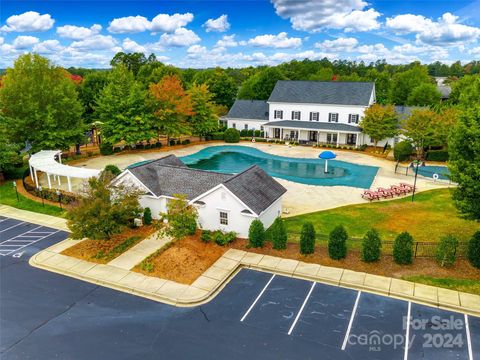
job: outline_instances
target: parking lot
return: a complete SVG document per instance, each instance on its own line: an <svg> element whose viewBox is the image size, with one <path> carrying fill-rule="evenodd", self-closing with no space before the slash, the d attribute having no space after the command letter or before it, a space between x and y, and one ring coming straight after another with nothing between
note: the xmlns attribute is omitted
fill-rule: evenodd
<svg viewBox="0 0 480 360"><path fill-rule="evenodd" d="M243 268L213 300L204 305L191 308L178 308L30 267L27 260L34 253L67 237L65 232L0 217L0 242L1 246L0 267L0 350L2 359L91 359L95 358L112 359L193 359L436 359L480 359L480 319L475 317L363 292Z"/></svg>

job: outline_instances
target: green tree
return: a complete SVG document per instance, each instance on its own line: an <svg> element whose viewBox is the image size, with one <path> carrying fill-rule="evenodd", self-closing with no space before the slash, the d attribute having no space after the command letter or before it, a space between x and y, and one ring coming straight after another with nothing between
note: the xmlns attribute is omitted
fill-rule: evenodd
<svg viewBox="0 0 480 360"><path fill-rule="evenodd" d="M0 180L1 178L1 174L5 174L5 173L22 164L22 158L19 153L19 151L21 148L21 144L12 142L6 135L7 130L5 125L5 120L0 114Z"/></svg>
<svg viewBox="0 0 480 360"><path fill-rule="evenodd" d="M233 77L232 77L224 70L220 68L201 71L194 76L194 81L201 84L206 84L209 90L213 95L212 99L216 104L225 106L229 108L233 105L238 91L238 87Z"/></svg>
<svg viewBox="0 0 480 360"><path fill-rule="evenodd" d="M404 265L407 264L411 264L413 260L413 237L407 232L403 232L397 236L394 242L393 251L393 255L394 261L398 264Z"/></svg>
<svg viewBox="0 0 480 360"><path fill-rule="evenodd" d="M88 182L89 185L85 195L80 198L78 205L72 208L67 215L67 224L71 232L71 236L76 239L87 238L98 240L108 240L113 234L120 233L126 225L133 225L133 219L140 216L141 210L138 200L139 193L132 189L126 187L120 186L115 187L111 185L111 177L105 176L100 178L91 178Z"/></svg>
<svg viewBox="0 0 480 360"><path fill-rule="evenodd" d="M312 222L305 222L302 227L300 237L300 253L304 255L311 254L313 254L315 249L315 245L316 233Z"/></svg>
<svg viewBox="0 0 480 360"><path fill-rule="evenodd" d="M119 52L113 57L110 63L113 67L117 66L121 64L125 66L129 70L136 76L140 69L142 65L146 64L148 61L144 54L136 52L134 53L129 53ZM153 57L149 57L150 61L156 61L154 54Z"/></svg>
<svg viewBox="0 0 480 360"><path fill-rule="evenodd" d="M14 63L14 67L8 69L2 79L2 85L0 89L0 110L5 120L6 136L10 141L16 144L23 144L27 141L31 143L33 152L44 149L67 149L72 145L82 141L85 130L81 119L82 111L82 105L79 100L74 82L70 79L70 75L63 69L52 65L48 59L35 54L26 54L19 57Z"/></svg>
<svg viewBox="0 0 480 360"><path fill-rule="evenodd" d="M441 110L434 118L433 131L433 142L435 146L442 146L446 148L448 147L448 139L451 133L457 124L460 113L460 110L454 107L446 107Z"/></svg>
<svg viewBox="0 0 480 360"><path fill-rule="evenodd" d="M436 253L436 260L439 265L443 267L448 267L452 266L455 262L456 258L456 253L458 244L458 240L452 235L446 235L440 239L440 241L437 246Z"/></svg>
<svg viewBox="0 0 480 360"><path fill-rule="evenodd" d="M428 74L428 70L426 66L423 66L416 62L413 67L407 70L402 72L396 73L393 77L392 85L390 89L390 103L399 105L403 105L407 104L407 100L411 93L413 89L421 84L427 83L431 83L430 77Z"/></svg>
<svg viewBox="0 0 480 360"><path fill-rule="evenodd" d="M142 87L134 78L133 73L129 70L124 65L120 64L113 68L109 75L108 82L102 90L96 100L95 115L101 123L102 136L105 142L113 144L124 141L128 144L134 144L140 141L149 140L155 136L153 128L153 117L147 108L145 103L146 97L146 92Z"/></svg>
<svg viewBox="0 0 480 360"><path fill-rule="evenodd" d="M417 109L412 111L411 115L406 120L403 125L403 134L412 141L417 150L417 155L421 157L423 156L424 149L429 146L433 145L435 137L434 126L434 122L437 115L432 110L426 109Z"/></svg>
<svg viewBox="0 0 480 360"><path fill-rule="evenodd" d="M79 93L79 98L82 103L84 107L84 114L83 114L86 124L90 124L98 120L94 117L96 100L105 85L107 84L109 72L105 71L95 71L87 74L84 78L78 89Z"/></svg>
<svg viewBox="0 0 480 360"><path fill-rule="evenodd" d="M467 255L468 259L473 266L480 269L480 231L476 231L472 237L469 241Z"/></svg>
<svg viewBox="0 0 480 360"><path fill-rule="evenodd" d="M453 189L453 198L458 209L465 217L480 221L480 119L480 107L478 103L471 108L465 110L461 113L449 139L449 160L448 164L451 180L459 185Z"/></svg>
<svg viewBox="0 0 480 360"><path fill-rule="evenodd" d="M272 242L273 244L273 248L277 250L281 250L286 249L287 245L287 234L284 222L283 221L280 217L277 217L272 225L270 230Z"/></svg>
<svg viewBox="0 0 480 360"><path fill-rule="evenodd" d="M278 80L285 80L286 78L282 72L278 68L274 67L266 67L243 83L238 95L238 98L243 99L252 99L267 100L272 92L275 85Z"/></svg>
<svg viewBox="0 0 480 360"><path fill-rule="evenodd" d="M422 106L431 106L439 104L442 96L435 85L430 83L422 83L414 88L409 95L406 102L407 105Z"/></svg>
<svg viewBox="0 0 480 360"><path fill-rule="evenodd" d="M367 232L364 237L362 243L362 260L366 262L374 262L380 260L381 248L381 241L380 236L377 230L373 228Z"/></svg>
<svg viewBox="0 0 480 360"><path fill-rule="evenodd" d="M413 152L413 148L410 142L406 141L402 141L395 145L394 150L394 156L395 160L400 161L404 161L408 160Z"/></svg>
<svg viewBox="0 0 480 360"><path fill-rule="evenodd" d="M451 86L452 90L449 97L449 103L463 105L468 107L472 104L476 103L480 101L480 74L473 75L467 75L456 81L452 82Z"/></svg>
<svg viewBox="0 0 480 360"><path fill-rule="evenodd" d="M331 259L337 260L345 258L347 254L347 250L346 243L348 236L347 232L343 226L339 225L332 230L329 235L328 246L328 252Z"/></svg>
<svg viewBox="0 0 480 360"><path fill-rule="evenodd" d="M256 219L254 220L253 220L249 228L249 246L255 248L259 248L263 247L265 239L265 231L263 223L260 220Z"/></svg>
<svg viewBox="0 0 480 360"><path fill-rule="evenodd" d="M148 207L147 206L144 210L143 217L143 223L146 225L151 225L152 223L152 216L151 209Z"/></svg>
<svg viewBox="0 0 480 360"><path fill-rule="evenodd" d="M194 84L187 92L190 97L192 105L192 115L187 118L190 124L192 134L201 137L211 133L218 129L218 118L215 112L215 105L211 102L212 96L205 84L198 85Z"/></svg>
<svg viewBox="0 0 480 360"><path fill-rule="evenodd" d="M316 73L311 75L309 78L310 80L321 81L332 81L332 79L334 76L333 69L329 67L321 67Z"/></svg>
<svg viewBox="0 0 480 360"><path fill-rule="evenodd" d="M390 91L392 81L391 76L388 72L384 71L381 72L374 68L367 71L366 76L366 80L375 82L375 90L376 100L378 104L386 105L388 102L388 98Z"/></svg>
<svg viewBox="0 0 480 360"><path fill-rule="evenodd" d="M383 106L379 104L374 104L367 109L361 122L360 126L364 132L374 141L374 146L377 147L378 142L384 139L392 137L398 134L398 120L395 108L391 105L387 106Z"/></svg>
<svg viewBox="0 0 480 360"><path fill-rule="evenodd" d="M163 215L168 221L169 226L167 232L170 235L176 239L180 239L186 236L195 234L197 227L198 213L195 207L189 204L186 195L180 194L174 194L174 199L169 200L167 203L167 213Z"/></svg>

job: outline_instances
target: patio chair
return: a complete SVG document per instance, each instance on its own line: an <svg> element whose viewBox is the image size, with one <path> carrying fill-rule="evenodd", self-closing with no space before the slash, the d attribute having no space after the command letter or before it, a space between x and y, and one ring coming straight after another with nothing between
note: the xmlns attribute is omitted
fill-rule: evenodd
<svg viewBox="0 0 480 360"><path fill-rule="evenodd" d="M396 185L391 185L391 189L397 193L399 195L403 195L407 194L408 191L404 188Z"/></svg>
<svg viewBox="0 0 480 360"><path fill-rule="evenodd" d="M400 185L399 183L400 187L402 187L409 190L408 191L408 192L412 192L414 190L414 186L406 183L400 183Z"/></svg>
<svg viewBox="0 0 480 360"><path fill-rule="evenodd" d="M384 198L388 198L389 197L393 198L395 194L395 192L390 189L387 189L385 188L380 187L377 189L379 193L382 193L382 195Z"/></svg>
<svg viewBox="0 0 480 360"><path fill-rule="evenodd" d="M380 200L380 198L381 194L377 192L369 190L365 190L363 194L362 193L362 198L365 198L371 201L375 199Z"/></svg>

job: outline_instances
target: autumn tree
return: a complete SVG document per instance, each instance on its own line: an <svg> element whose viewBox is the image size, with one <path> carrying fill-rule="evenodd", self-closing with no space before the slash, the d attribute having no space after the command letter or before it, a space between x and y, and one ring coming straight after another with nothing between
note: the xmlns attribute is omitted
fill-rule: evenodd
<svg viewBox="0 0 480 360"><path fill-rule="evenodd" d="M187 92L191 100L193 113L188 119L191 129L192 134L201 137L213 132L218 128L218 118L215 113L216 109L214 105L211 101L212 95L205 84L198 85L194 84Z"/></svg>
<svg viewBox="0 0 480 360"><path fill-rule="evenodd" d="M417 155L423 156L424 147L425 148L433 144L435 138L434 123L437 114L429 109L417 109L412 111L411 115L406 120L403 125L403 131L406 137L409 138L417 149Z"/></svg>
<svg viewBox="0 0 480 360"><path fill-rule="evenodd" d="M187 117L194 115L192 107L191 96L184 89L179 78L174 75L167 75L156 84L149 85L150 101L156 120L154 126L158 135L163 134L167 136L167 144L169 142L170 137L190 133L190 124Z"/></svg>
<svg viewBox="0 0 480 360"><path fill-rule="evenodd" d="M379 104L374 104L365 111L364 117L360 124L360 126L364 132L374 141L374 146L377 147L378 142L384 139L393 137L398 134L398 118L394 106L391 105L387 106L383 106Z"/></svg>

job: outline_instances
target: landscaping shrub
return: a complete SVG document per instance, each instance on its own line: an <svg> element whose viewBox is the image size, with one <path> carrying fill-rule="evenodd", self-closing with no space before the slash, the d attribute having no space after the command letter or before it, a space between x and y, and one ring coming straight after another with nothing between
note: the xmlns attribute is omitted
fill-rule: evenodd
<svg viewBox="0 0 480 360"><path fill-rule="evenodd" d="M393 251L393 255L394 261L398 264L402 265L411 264L413 260L413 237L407 232L403 232L397 236L394 242Z"/></svg>
<svg viewBox="0 0 480 360"><path fill-rule="evenodd" d="M343 226L339 225L332 230L329 235L328 246L328 250L330 258L337 260L341 259L346 257L347 251L346 242L348 238L347 232Z"/></svg>
<svg viewBox="0 0 480 360"><path fill-rule="evenodd" d="M254 130L248 130L247 133L248 138L249 137L253 137L254 135Z"/></svg>
<svg viewBox="0 0 480 360"><path fill-rule="evenodd" d="M162 143L159 141L155 143L155 147L157 148L161 148L162 147Z"/></svg>
<svg viewBox="0 0 480 360"><path fill-rule="evenodd" d="M131 150L133 148L129 145L125 145L123 149L125 151Z"/></svg>
<svg viewBox="0 0 480 360"><path fill-rule="evenodd" d="M121 173L121 171L116 165L108 164L110 165L106 165L103 171L108 172L109 172L115 177Z"/></svg>
<svg viewBox="0 0 480 360"><path fill-rule="evenodd" d="M176 143L177 142L173 139L170 139L169 144L170 146L174 146Z"/></svg>
<svg viewBox="0 0 480 360"><path fill-rule="evenodd" d="M455 263L456 259L456 252L458 244L458 240L452 235L447 235L441 238L436 250L436 259L439 265L443 267L450 267Z"/></svg>
<svg viewBox="0 0 480 360"><path fill-rule="evenodd" d="M394 150L394 156L395 160L400 161L405 161L409 159L413 152L413 147L410 142L406 141L402 141L395 145Z"/></svg>
<svg viewBox="0 0 480 360"><path fill-rule="evenodd" d="M188 205L188 201L185 195L174 194L174 199L170 200L167 205L167 213L165 216L170 226L169 226L167 233L177 239L181 239L185 236L195 234L197 227L198 212L192 205Z"/></svg>
<svg viewBox="0 0 480 360"><path fill-rule="evenodd" d="M259 220L257 219L253 221L252 222L249 228L249 246L254 248L263 247L265 239L265 231L263 223Z"/></svg>
<svg viewBox="0 0 480 360"><path fill-rule="evenodd" d="M305 222L302 227L300 237L300 253L305 255L314 253L315 247L315 243L316 233L312 222Z"/></svg>
<svg viewBox="0 0 480 360"><path fill-rule="evenodd" d="M287 241L287 234L285 226L283 220L279 217L277 217L272 225L270 232L273 245L273 248L279 250L286 249Z"/></svg>
<svg viewBox="0 0 480 360"><path fill-rule="evenodd" d="M262 132L259 130L255 130L254 132L254 136L256 137L260 137L262 136Z"/></svg>
<svg viewBox="0 0 480 360"><path fill-rule="evenodd" d="M144 149L145 147L143 143L139 143L135 145L135 148L139 150Z"/></svg>
<svg viewBox="0 0 480 360"><path fill-rule="evenodd" d="M148 207L147 206L144 210L143 219L143 223L146 225L151 225L152 223L152 216L151 209Z"/></svg>
<svg viewBox="0 0 480 360"><path fill-rule="evenodd" d="M150 149L151 148L151 144L148 143L144 145L144 149Z"/></svg>
<svg viewBox="0 0 480 360"><path fill-rule="evenodd" d="M112 144L104 143L103 142L100 146L100 154L103 155L109 155L113 154L113 148Z"/></svg>
<svg viewBox="0 0 480 360"><path fill-rule="evenodd" d="M116 153L121 152L122 148L121 150L121 147L117 146L113 148L113 152Z"/></svg>
<svg viewBox="0 0 480 360"><path fill-rule="evenodd" d="M211 231L207 230L203 230L201 236L201 240L206 243L211 241L212 240L212 236Z"/></svg>
<svg viewBox="0 0 480 360"><path fill-rule="evenodd" d="M374 262L380 260L381 248L381 241L380 236L377 230L372 228L372 229L368 231L365 235L363 239L362 246L362 260L366 262Z"/></svg>
<svg viewBox="0 0 480 360"><path fill-rule="evenodd" d="M426 155L426 160L433 161L438 161L443 162L448 160L448 151L444 150L429 150Z"/></svg>
<svg viewBox="0 0 480 360"><path fill-rule="evenodd" d="M216 132L211 134L211 139L214 140L224 140L224 132Z"/></svg>
<svg viewBox="0 0 480 360"><path fill-rule="evenodd" d="M235 232L227 232L225 233L219 230L214 232L213 237L214 240L217 245L224 246L232 242L236 239L237 236Z"/></svg>
<svg viewBox="0 0 480 360"><path fill-rule="evenodd" d="M186 139L182 141L182 145L186 145L190 144L190 140L188 139Z"/></svg>
<svg viewBox="0 0 480 360"><path fill-rule="evenodd" d="M247 137L248 135L248 130L244 129L243 128L240 132L240 136L243 137Z"/></svg>
<svg viewBox="0 0 480 360"><path fill-rule="evenodd" d="M469 241L467 255L470 262L474 267L479 268L480 268L480 231L477 231L472 237Z"/></svg>
<svg viewBox="0 0 480 360"><path fill-rule="evenodd" d="M238 143L240 140L240 132L237 130L232 128L228 128L224 133L224 138L225 142L230 143Z"/></svg>

